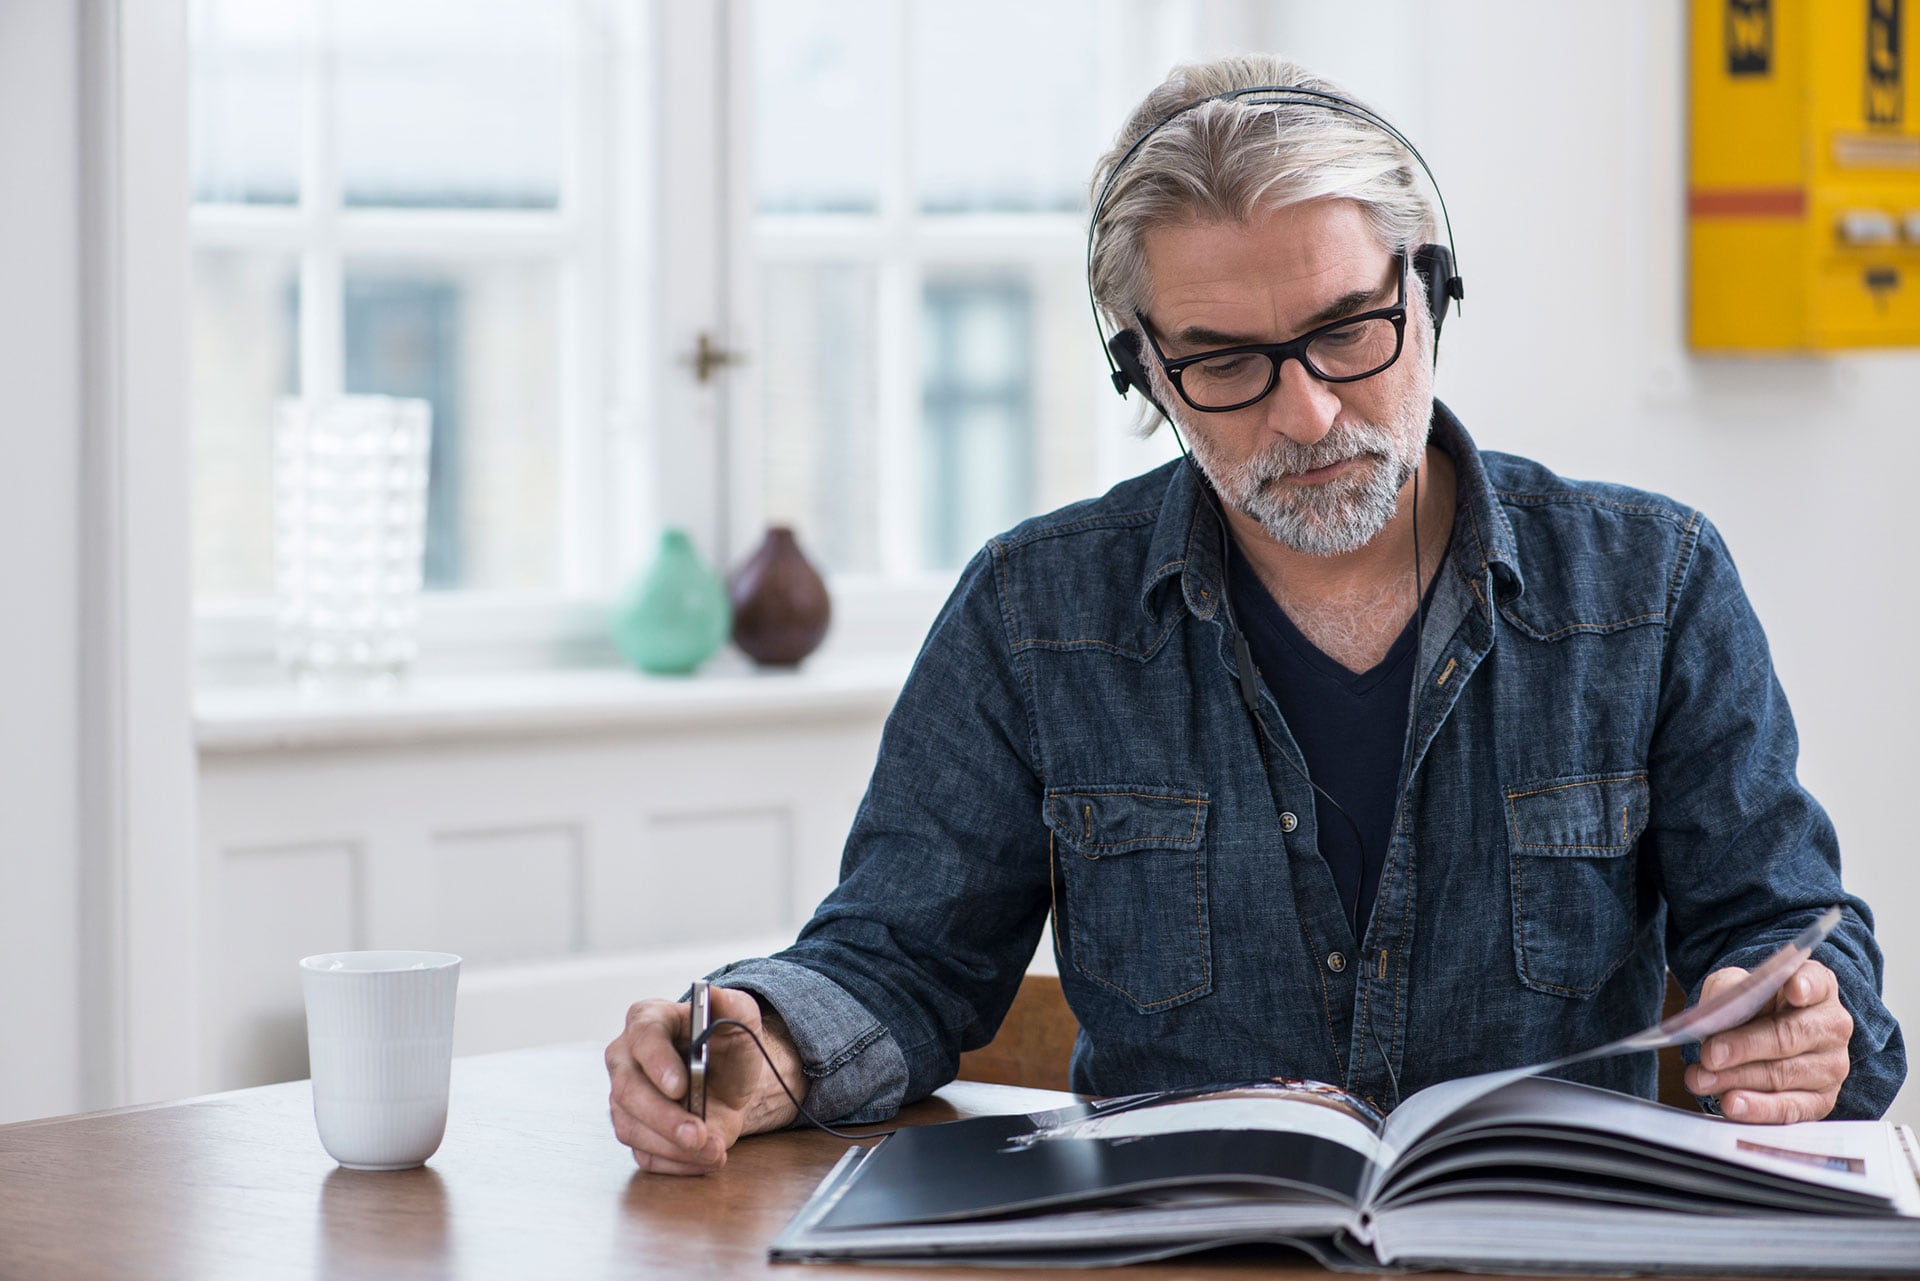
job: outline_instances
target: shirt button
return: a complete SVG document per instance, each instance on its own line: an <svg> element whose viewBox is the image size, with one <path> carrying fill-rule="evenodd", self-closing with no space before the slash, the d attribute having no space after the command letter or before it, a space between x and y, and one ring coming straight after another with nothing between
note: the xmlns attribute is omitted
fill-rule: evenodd
<svg viewBox="0 0 1920 1281"><path fill-rule="evenodd" d="M1344 954L1336 951L1328 955L1326 963L1329 969L1336 974L1344 971L1347 965L1347 961Z"/></svg>
<svg viewBox="0 0 1920 1281"><path fill-rule="evenodd" d="M1291 833L1298 827L1298 820L1296 815L1290 812L1283 812L1280 816L1280 822L1283 832Z"/></svg>

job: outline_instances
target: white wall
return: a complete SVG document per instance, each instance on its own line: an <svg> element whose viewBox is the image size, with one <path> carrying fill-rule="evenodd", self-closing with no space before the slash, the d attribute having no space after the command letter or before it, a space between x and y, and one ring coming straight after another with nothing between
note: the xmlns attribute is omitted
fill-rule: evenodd
<svg viewBox="0 0 1920 1281"><path fill-rule="evenodd" d="M1349 6L1283 5L1275 12L1274 48L1401 109L1403 122L1436 171L1451 206L1468 300L1448 326L1439 390L1482 446L1527 454L1570 476L1613 480L1666 492L1702 508L1725 534L1770 640L1802 737L1801 778L1829 808L1841 834L1848 885L1875 906L1888 963L1887 996L1911 1036L1920 1032L1920 946L1905 923L1920 906L1920 874L1909 855L1912 730L1920 705L1912 636L1920 621L1910 557L1917 545L1908 490L1920 456L1920 354L1911 351L1785 360L1690 358L1685 349L1686 5L1659 0L1577 5L1515 0L1370 5L1376 22L1354 23ZM1893 1114L1920 1120L1920 1091L1909 1085ZM1399 84L1411 65L1422 86Z"/></svg>
<svg viewBox="0 0 1920 1281"><path fill-rule="evenodd" d="M78 37L75 7L64 2L0 3L0 395L5 398L0 417L0 593L8 620L0 629L0 1122L81 1107L79 793L81 474Z"/></svg>

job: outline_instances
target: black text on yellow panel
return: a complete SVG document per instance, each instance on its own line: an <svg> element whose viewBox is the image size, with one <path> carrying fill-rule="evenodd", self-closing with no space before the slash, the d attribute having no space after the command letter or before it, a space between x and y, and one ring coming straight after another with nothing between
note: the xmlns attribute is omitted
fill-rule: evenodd
<svg viewBox="0 0 1920 1281"><path fill-rule="evenodd" d="M1916 0L1692 0L1689 228L1691 346L1705 352L1804 352L1920 344L1920 35Z"/></svg>

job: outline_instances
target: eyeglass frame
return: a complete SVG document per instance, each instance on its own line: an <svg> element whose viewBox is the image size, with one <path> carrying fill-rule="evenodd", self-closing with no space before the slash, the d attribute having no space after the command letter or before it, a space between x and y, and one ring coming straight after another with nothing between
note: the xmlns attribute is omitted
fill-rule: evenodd
<svg viewBox="0 0 1920 1281"><path fill-rule="evenodd" d="M1411 269L1408 255L1404 251L1395 256L1399 267L1397 301L1393 305L1336 319L1286 342L1247 344L1205 351L1169 360L1162 349L1145 314L1136 311L1136 319L1175 390L1190 407L1199 412L1216 413L1236 412L1263 401L1278 386L1282 367L1288 359L1298 359L1306 373L1328 384L1350 383L1376 376L1394 365L1404 351L1407 310L1407 279ZM1317 369L1305 354L1310 343L1323 336L1358 322L1385 319L1395 326L1396 344L1392 356L1377 368L1358 375L1330 376ZM1204 360L1239 354L1259 354L1268 357L1270 368L1269 382L1257 395L1229 406L1207 406L1196 403L1184 388L1180 374L1185 369Z"/></svg>

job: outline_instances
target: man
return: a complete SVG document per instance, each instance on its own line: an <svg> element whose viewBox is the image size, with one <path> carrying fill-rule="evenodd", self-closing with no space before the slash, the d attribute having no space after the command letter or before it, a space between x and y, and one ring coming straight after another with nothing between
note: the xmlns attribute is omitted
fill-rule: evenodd
<svg viewBox="0 0 1920 1281"><path fill-rule="evenodd" d="M903 690L846 849L841 883L788 951L716 973L715 1011L763 1034L770 1065L744 1035L716 1036L706 1120L681 1108L686 1006L642 1001L607 1054L614 1130L644 1169L685 1174L715 1169L736 1137L796 1120L783 1081L818 1119L878 1120L951 1079L959 1053L991 1038L1050 913L1066 992L1083 1029L1071 1067L1076 1089L1099 1095L1286 1074L1341 1083L1386 1108L1428 1083L1598 1045L1652 1021L1671 967L1695 998L1733 980L1834 902L1846 918L1765 1012L1708 1043L1687 1084L1742 1121L1881 1113L1905 1076L1903 1040L1879 996L1881 962L1866 906L1843 891L1832 824L1795 778L1796 736L1761 633L1719 534L1695 511L1653 494L1562 479L1526 459L1480 452L1431 390L1437 323L1414 257L1437 229L1407 152L1375 121L1311 101L1201 100L1259 84L1340 90L1276 59L1244 58L1179 69L1141 105L1100 169L1091 286L1195 460L1173 464L994 539L964 572ZM1644 1054L1581 1065L1581 1080L1650 1096L1655 1064Z"/></svg>

